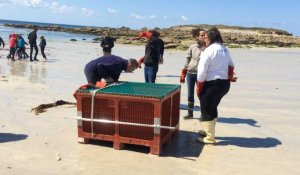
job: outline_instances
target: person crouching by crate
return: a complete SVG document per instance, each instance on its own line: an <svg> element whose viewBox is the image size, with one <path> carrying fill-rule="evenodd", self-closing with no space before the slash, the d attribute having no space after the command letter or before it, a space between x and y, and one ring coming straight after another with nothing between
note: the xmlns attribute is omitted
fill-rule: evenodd
<svg viewBox="0 0 300 175"><path fill-rule="evenodd" d="M84 69L84 72L86 77L89 84L96 84L97 81L104 81L107 83L117 82L119 78L122 71L128 72L132 72L136 69L138 68L138 64L137 60L133 59L129 59L127 60L115 55L105 55L103 56L98 58L87 63Z"/></svg>

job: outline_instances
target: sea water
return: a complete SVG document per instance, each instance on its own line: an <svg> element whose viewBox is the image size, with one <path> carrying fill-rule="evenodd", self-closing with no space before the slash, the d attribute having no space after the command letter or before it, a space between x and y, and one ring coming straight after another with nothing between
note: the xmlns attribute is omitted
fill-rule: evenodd
<svg viewBox="0 0 300 175"><path fill-rule="evenodd" d="M42 30L38 30L37 34L38 36L38 42L40 36L44 36L47 41L70 41L70 39L82 40L89 41L89 42L93 40L97 36L84 34L79 34L63 32L51 31ZM0 20L0 38L1 36L5 43L8 43L8 38L11 33L22 34L26 42L28 41L27 36L28 38L28 34L33 30L31 29L17 28L3 26L7 23L12 24L29 24L42 26L49 25L55 25L57 24L38 23L24 22L12 21ZM63 25L59 25L60 27L69 28L75 28L84 27L82 26L77 26Z"/></svg>

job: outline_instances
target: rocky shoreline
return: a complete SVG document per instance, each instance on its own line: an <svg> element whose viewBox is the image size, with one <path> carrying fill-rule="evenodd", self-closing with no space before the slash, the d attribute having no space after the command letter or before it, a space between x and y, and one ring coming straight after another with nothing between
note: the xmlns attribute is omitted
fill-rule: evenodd
<svg viewBox="0 0 300 175"><path fill-rule="evenodd" d="M282 30L275 29L261 28L251 28L235 26L215 25L221 32L225 43L228 47L233 48L269 47L271 48L276 47L300 47L300 38L294 36L286 31ZM121 44L126 44L141 45L146 43L146 39L137 37L139 32L147 30L147 28L143 28L139 30L133 30L127 27L116 28L100 27L65 28L60 26L55 25L41 26L37 26L26 24L3 24L7 27L23 28L27 28L31 29L36 27L40 30L57 31L73 33L95 35L95 42L99 41L104 31L109 31L113 37L117 38L116 43ZM162 29L158 28L154 28L161 33L161 38L164 40L166 49L187 49L190 44L194 42L191 36L190 32L193 28L197 27L205 29L208 29L212 27L212 25L180 25Z"/></svg>

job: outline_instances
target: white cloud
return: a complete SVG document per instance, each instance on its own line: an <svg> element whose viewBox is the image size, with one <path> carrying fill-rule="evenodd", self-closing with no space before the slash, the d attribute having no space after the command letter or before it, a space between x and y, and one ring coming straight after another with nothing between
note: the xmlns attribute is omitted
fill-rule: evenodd
<svg viewBox="0 0 300 175"><path fill-rule="evenodd" d="M147 17L145 16L144 16L137 14L132 13L129 15L136 19L145 19Z"/></svg>
<svg viewBox="0 0 300 175"><path fill-rule="evenodd" d="M118 13L118 11L114 9L110 8L107 8L107 11L110 13Z"/></svg>
<svg viewBox="0 0 300 175"><path fill-rule="evenodd" d="M43 0L8 0L9 2L15 4L13 5L18 5L28 7L39 7L43 6L44 3Z"/></svg>
<svg viewBox="0 0 300 175"><path fill-rule="evenodd" d="M168 20L170 18L166 16L163 17L164 20Z"/></svg>
<svg viewBox="0 0 300 175"><path fill-rule="evenodd" d="M187 21L189 20L186 16L182 15L181 18L182 20Z"/></svg>
<svg viewBox="0 0 300 175"><path fill-rule="evenodd" d="M88 16L92 16L94 14L94 10L92 10L85 8L81 8L81 14Z"/></svg>
<svg viewBox="0 0 300 175"><path fill-rule="evenodd" d="M156 18L156 16L154 15L150 15L149 18L152 19Z"/></svg>
<svg viewBox="0 0 300 175"><path fill-rule="evenodd" d="M55 1L51 3L50 8L53 12L58 13L62 13L73 10L75 8L65 5L60 5L57 1L56 3Z"/></svg>

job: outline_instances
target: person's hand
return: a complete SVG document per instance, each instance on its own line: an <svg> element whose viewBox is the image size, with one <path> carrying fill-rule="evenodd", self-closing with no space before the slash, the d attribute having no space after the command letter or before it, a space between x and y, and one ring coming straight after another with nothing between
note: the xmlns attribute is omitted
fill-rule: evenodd
<svg viewBox="0 0 300 175"><path fill-rule="evenodd" d="M107 83L113 83L115 81L110 77L106 78L104 78L104 82Z"/></svg>
<svg viewBox="0 0 300 175"><path fill-rule="evenodd" d="M185 69L182 69L180 79L180 83L185 83L185 78L187 73L187 69L183 68Z"/></svg>
<svg viewBox="0 0 300 175"><path fill-rule="evenodd" d="M237 81L237 77L233 76L235 75L234 68L235 67L229 66L228 67L228 76L230 81L232 82L236 82Z"/></svg>
<svg viewBox="0 0 300 175"><path fill-rule="evenodd" d="M163 57L160 57L159 62L159 64L163 64L164 60Z"/></svg>
<svg viewBox="0 0 300 175"><path fill-rule="evenodd" d="M141 68L141 66L144 60L144 56L138 59L138 67Z"/></svg>
<svg viewBox="0 0 300 175"><path fill-rule="evenodd" d="M107 86L107 83L99 81L96 82L96 87L99 88L103 88Z"/></svg>
<svg viewBox="0 0 300 175"><path fill-rule="evenodd" d="M205 82L201 82L197 81L196 86L196 92L199 99L200 97L200 95L203 88Z"/></svg>
<svg viewBox="0 0 300 175"><path fill-rule="evenodd" d="M86 84L81 86L80 89L85 90L89 88L94 88L96 86L91 83L90 84Z"/></svg>

